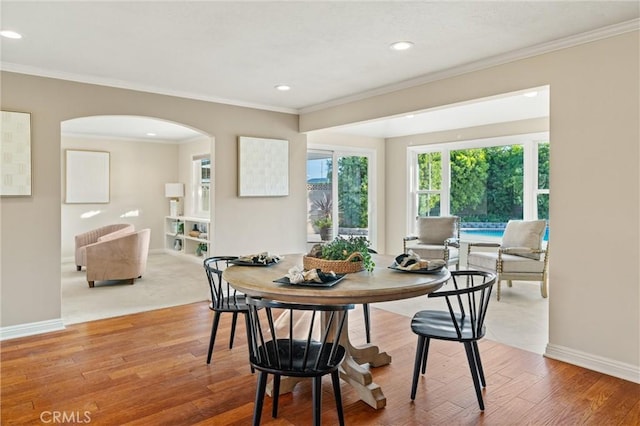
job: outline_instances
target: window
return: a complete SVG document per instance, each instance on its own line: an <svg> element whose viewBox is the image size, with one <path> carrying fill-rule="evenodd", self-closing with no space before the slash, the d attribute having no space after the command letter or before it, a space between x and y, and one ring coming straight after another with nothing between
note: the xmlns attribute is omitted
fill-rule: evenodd
<svg viewBox="0 0 640 426"><path fill-rule="evenodd" d="M370 214L371 199L370 182L372 178L371 163L372 154L368 152L341 152L330 150L310 149L307 154L308 232L308 241L312 242L332 240L335 236L360 235L367 236L373 244L372 228Z"/></svg>
<svg viewBox="0 0 640 426"><path fill-rule="evenodd" d="M413 224L416 216L460 215L463 228L494 226L499 227L511 219L521 219L530 220L540 218L548 219L549 189L549 150L548 135L544 133L433 145L409 148L410 167L411 203L408 223Z"/></svg>
<svg viewBox="0 0 640 426"><path fill-rule="evenodd" d="M536 204L536 217L549 220L549 142L539 142L536 147L537 161L536 160L537 167Z"/></svg>
<svg viewBox="0 0 640 426"><path fill-rule="evenodd" d="M209 155L193 156L193 176L192 180L193 184L193 208L195 216L209 216L210 207L211 164Z"/></svg>
<svg viewBox="0 0 640 426"><path fill-rule="evenodd" d="M419 153L417 164L418 168L417 191L416 190L417 198L417 216L440 216L441 201L443 197L442 190L442 152Z"/></svg>

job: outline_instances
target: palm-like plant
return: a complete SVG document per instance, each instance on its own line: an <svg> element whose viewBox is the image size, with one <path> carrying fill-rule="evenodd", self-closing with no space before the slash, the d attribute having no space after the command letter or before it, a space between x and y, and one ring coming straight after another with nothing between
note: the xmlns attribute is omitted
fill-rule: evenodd
<svg viewBox="0 0 640 426"><path fill-rule="evenodd" d="M332 202L332 198L330 194L325 192L322 198L317 199L313 201L313 207L320 212L320 218L325 217L332 217L332 211L333 207Z"/></svg>

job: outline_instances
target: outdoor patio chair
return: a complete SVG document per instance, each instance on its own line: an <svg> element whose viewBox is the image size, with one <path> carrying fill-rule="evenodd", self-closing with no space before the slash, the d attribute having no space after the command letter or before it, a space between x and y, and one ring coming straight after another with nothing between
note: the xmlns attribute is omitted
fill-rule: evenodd
<svg viewBox="0 0 640 426"><path fill-rule="evenodd" d="M500 300L501 292L500 282L505 279L509 287L512 287L512 281L539 281L542 298L546 298L548 294L548 254L549 246L543 247L543 238L547 224L545 220L524 221L512 220L507 223L501 243L468 243L467 265L468 269L493 272L497 274L497 300Z"/></svg>
<svg viewBox="0 0 640 426"><path fill-rule="evenodd" d="M406 236L403 240L404 254L411 250L423 259L427 260L440 259L444 260L448 266L454 266L458 270L459 264L460 218L457 216L450 216L446 217L421 217L417 218L417 235Z"/></svg>

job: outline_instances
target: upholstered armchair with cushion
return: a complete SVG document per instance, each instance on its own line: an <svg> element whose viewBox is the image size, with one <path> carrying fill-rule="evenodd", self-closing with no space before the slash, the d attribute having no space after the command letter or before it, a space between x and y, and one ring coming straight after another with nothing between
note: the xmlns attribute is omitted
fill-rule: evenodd
<svg viewBox="0 0 640 426"><path fill-rule="evenodd" d="M547 298L548 288L547 270L548 266L548 245L543 249L543 238L547 224L545 220L526 221L512 220L507 223L501 243L469 243L467 259L467 269L479 270L497 273L497 300L500 300L500 282L505 279L510 288L513 280L526 281L540 281L541 297Z"/></svg>
<svg viewBox="0 0 640 426"><path fill-rule="evenodd" d="M405 237L403 241L404 249L404 253L408 253L410 249L423 259L443 259L448 266L455 265L458 270L459 262L460 219L457 215L449 217L419 217L417 220L417 229L418 235Z"/></svg>
<svg viewBox="0 0 640 426"><path fill-rule="evenodd" d="M150 229L144 229L136 232L118 236L86 246L86 269L88 285L93 289L95 281L114 280L127 280L132 285L135 279L141 277L146 269L150 238Z"/></svg>
<svg viewBox="0 0 640 426"><path fill-rule="evenodd" d="M86 246L97 242L104 239L134 232L135 230L134 226L129 224L112 224L95 229L75 236L75 260L77 271L81 271L82 267L87 265L86 260Z"/></svg>

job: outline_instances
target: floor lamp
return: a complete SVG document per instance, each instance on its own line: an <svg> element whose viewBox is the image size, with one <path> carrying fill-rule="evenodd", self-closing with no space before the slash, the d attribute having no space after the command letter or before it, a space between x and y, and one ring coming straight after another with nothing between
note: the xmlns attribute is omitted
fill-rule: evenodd
<svg viewBox="0 0 640 426"><path fill-rule="evenodd" d="M184 195L184 183L165 183L165 197L170 199L169 203L170 209L170 216L175 217L182 215L180 207L180 200Z"/></svg>

